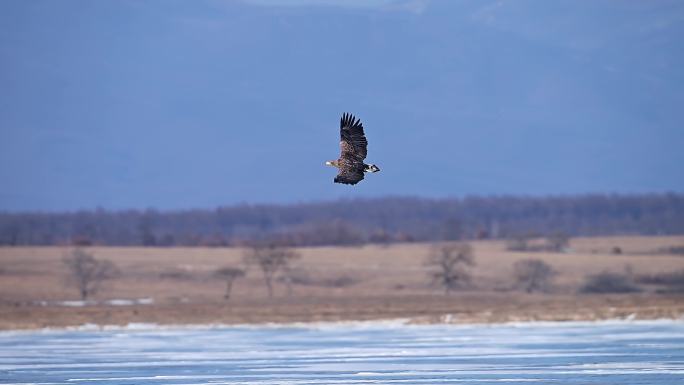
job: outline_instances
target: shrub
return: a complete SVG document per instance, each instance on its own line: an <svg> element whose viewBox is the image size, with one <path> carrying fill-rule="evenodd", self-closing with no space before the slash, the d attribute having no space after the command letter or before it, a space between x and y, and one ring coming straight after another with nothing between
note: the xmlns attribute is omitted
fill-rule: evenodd
<svg viewBox="0 0 684 385"><path fill-rule="evenodd" d="M679 286L684 287L684 270L674 272L662 273L647 275L642 275L637 277L637 282L644 284L664 285L669 286Z"/></svg>
<svg viewBox="0 0 684 385"><path fill-rule="evenodd" d="M639 287L633 283L632 279L628 275L609 272L604 272L597 274L588 276L584 284L580 290L583 293L628 293L642 291Z"/></svg>
<svg viewBox="0 0 684 385"><path fill-rule="evenodd" d="M529 237L523 236L517 236L507 241L506 249L509 251L527 251L528 247Z"/></svg>
<svg viewBox="0 0 684 385"><path fill-rule="evenodd" d="M185 270L176 268L172 268L166 270L159 273L159 278L163 279L178 280L185 280L190 281L196 278L191 273Z"/></svg>
<svg viewBox="0 0 684 385"><path fill-rule="evenodd" d="M327 276L322 277L320 276L314 277L307 271L300 269L289 269L287 272L287 277L281 277L277 280L280 281L288 280L292 284L307 286L316 286L332 288L342 288L351 286L358 283L359 279L347 275Z"/></svg>
<svg viewBox="0 0 684 385"><path fill-rule="evenodd" d="M524 259L516 262L514 266L515 277L517 285L529 293L532 292L547 292L551 286L552 280L556 273L548 263L538 259Z"/></svg>
<svg viewBox="0 0 684 385"><path fill-rule="evenodd" d="M668 247L660 249L660 252L666 254L680 255L684 255L684 246L670 246L672 247Z"/></svg>

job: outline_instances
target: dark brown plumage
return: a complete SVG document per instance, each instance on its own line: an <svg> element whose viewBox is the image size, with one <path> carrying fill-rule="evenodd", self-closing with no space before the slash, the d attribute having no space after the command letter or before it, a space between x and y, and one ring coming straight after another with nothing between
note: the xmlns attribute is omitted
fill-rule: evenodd
<svg viewBox="0 0 684 385"><path fill-rule="evenodd" d="M337 167L339 171L333 182L353 185L364 179L364 172L376 172L380 170L377 166L365 164L364 161L367 155L367 147L368 143L365 135L363 126L359 119L348 113L344 113L341 118L340 123L340 143L341 153L338 160L327 162L327 164Z"/></svg>

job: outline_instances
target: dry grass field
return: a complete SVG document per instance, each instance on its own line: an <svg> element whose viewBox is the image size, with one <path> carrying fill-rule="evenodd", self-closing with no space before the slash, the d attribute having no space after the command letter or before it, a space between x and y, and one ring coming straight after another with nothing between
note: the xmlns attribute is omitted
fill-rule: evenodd
<svg viewBox="0 0 684 385"><path fill-rule="evenodd" d="M676 288L641 284L642 292L634 294L577 294L587 275L608 271L641 276L684 271L684 255L671 254L663 250L684 245L684 236L674 237L609 237L572 239L566 252L510 252L503 241L471 241L476 261L471 288L448 295L430 282L425 261L433 244L402 244L383 246L302 248L296 251L302 256L290 266L291 283L289 288L282 281L276 282L274 298L268 298L260 271L254 267L248 268L246 277L235 281L230 301L223 300L224 282L211 276L216 269L227 266L243 267L244 248L141 248L93 247L84 249L98 258L110 260L117 265L121 274L117 279L107 280L88 306L67 306L60 302L79 299L77 289L66 284L68 272L62 260L72 249L55 247L32 247L0 248L0 329L79 325L85 323L108 324L125 324L134 322L181 323L236 323L407 318L415 322L496 322L530 320L598 319L620 317L655 318L662 317L677 318L684 315L684 292ZM553 286L548 293L530 294L516 290L512 264L524 258L538 258L550 264L557 273ZM104 301L115 299L133 300L146 298L146 304L114 306ZM613 253L614 247L620 247L622 254Z"/></svg>

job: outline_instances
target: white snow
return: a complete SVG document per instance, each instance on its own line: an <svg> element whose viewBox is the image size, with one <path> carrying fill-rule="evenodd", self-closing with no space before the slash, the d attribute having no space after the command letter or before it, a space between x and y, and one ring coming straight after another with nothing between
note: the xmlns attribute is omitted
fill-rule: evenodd
<svg viewBox="0 0 684 385"><path fill-rule="evenodd" d="M92 300L77 300L55 301L38 301L37 304L44 306L57 306L76 307L95 306L99 305L122 306L145 305L150 305L154 303L154 298L145 297L147 298L127 299L112 299L100 301Z"/></svg>

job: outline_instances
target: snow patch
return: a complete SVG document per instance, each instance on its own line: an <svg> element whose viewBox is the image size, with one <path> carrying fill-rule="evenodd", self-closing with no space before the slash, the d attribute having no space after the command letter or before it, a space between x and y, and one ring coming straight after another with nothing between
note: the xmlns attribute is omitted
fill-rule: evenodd
<svg viewBox="0 0 684 385"><path fill-rule="evenodd" d="M53 306L76 307L95 306L99 305L120 306L147 305L151 305L155 303L153 298L145 297L147 298L127 299L113 299L101 301L89 300L78 300L56 301L39 301L35 303L41 306Z"/></svg>

